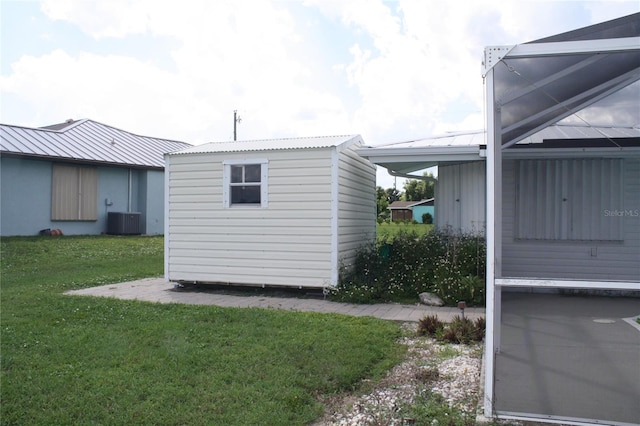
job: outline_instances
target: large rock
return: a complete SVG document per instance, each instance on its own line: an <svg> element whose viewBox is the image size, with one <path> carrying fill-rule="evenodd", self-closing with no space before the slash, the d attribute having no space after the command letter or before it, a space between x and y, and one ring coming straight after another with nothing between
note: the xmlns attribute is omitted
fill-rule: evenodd
<svg viewBox="0 0 640 426"><path fill-rule="evenodd" d="M444 304L443 300L436 295L432 293L426 292L424 292L419 294L419 298L421 303L426 305L433 306L443 306Z"/></svg>

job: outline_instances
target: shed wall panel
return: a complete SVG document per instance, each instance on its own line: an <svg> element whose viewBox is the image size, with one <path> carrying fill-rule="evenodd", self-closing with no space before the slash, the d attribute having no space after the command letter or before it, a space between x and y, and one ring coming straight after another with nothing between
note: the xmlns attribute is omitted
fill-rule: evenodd
<svg viewBox="0 0 640 426"><path fill-rule="evenodd" d="M375 167L367 160L357 155L354 150L360 146L356 144L340 153L339 161L338 216L338 227L339 237L338 242L340 262L344 265L349 265L353 263L357 250L365 245L375 241L376 225L376 193L375 189L376 175Z"/></svg>
<svg viewBox="0 0 640 426"><path fill-rule="evenodd" d="M177 155L171 156L169 176L169 211L168 276L170 280L217 282L254 285L327 286L331 278L331 206L330 149L295 150ZM223 208L223 160L268 159L268 208L240 207Z"/></svg>

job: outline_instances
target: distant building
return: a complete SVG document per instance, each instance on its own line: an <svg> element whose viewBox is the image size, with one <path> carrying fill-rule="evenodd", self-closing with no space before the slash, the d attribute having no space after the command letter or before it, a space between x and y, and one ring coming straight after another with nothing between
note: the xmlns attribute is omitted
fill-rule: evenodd
<svg viewBox="0 0 640 426"><path fill-rule="evenodd" d="M388 209L391 211L391 221L403 220L407 220L409 221L414 220L419 223L423 223L422 217L425 213L429 213L434 218L434 198L417 201L395 201L389 205Z"/></svg>

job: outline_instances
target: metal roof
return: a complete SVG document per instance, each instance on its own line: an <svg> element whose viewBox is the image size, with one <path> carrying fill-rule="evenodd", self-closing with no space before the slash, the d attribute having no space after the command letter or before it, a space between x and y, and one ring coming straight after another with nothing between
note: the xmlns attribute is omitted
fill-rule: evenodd
<svg viewBox="0 0 640 426"><path fill-rule="evenodd" d="M302 149L311 149L337 147L346 144L350 144L362 140L359 135L341 135L339 136L330 136L310 137L256 140L236 141L214 142L192 147L175 152L170 153L170 155L192 154L205 153L223 153L240 152Z"/></svg>
<svg viewBox="0 0 640 426"><path fill-rule="evenodd" d="M595 125L558 123L546 128L520 141L519 144L541 143L545 140L556 139L601 139L634 138L640 137L640 127L600 126ZM392 149L456 147L478 147L486 144L485 132L481 129L467 132L453 132L417 140L390 143L379 145L363 147L362 151L369 149L379 150Z"/></svg>
<svg viewBox="0 0 640 426"><path fill-rule="evenodd" d="M484 160L484 149L486 142L485 132L480 130L465 132L455 132L423 139L363 147L357 150L358 154L368 159L376 164L401 173L409 173L435 166L441 163ZM617 146L615 141L624 138L640 138L640 127L596 126L581 124L573 124L559 123L545 128L538 132L519 141L517 147L533 144L541 144L545 141L552 140L584 140L595 139L611 141L611 147Z"/></svg>
<svg viewBox="0 0 640 426"><path fill-rule="evenodd" d="M0 124L0 151L3 155L8 154L21 156L45 158L84 162L90 162L149 168L164 168L164 154L191 146L189 143L137 135L88 119L83 119L76 121L70 121L45 128L33 128Z"/></svg>

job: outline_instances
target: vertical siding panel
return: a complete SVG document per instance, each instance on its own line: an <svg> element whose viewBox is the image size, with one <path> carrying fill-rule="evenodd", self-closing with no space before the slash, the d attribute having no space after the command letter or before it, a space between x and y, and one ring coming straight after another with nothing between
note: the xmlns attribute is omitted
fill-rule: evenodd
<svg viewBox="0 0 640 426"><path fill-rule="evenodd" d="M436 226L441 229L450 228L455 231L472 232L484 232L485 224L485 179L485 165L483 161L452 165L439 166L435 200L436 210Z"/></svg>
<svg viewBox="0 0 640 426"><path fill-rule="evenodd" d="M509 167L509 162L505 161L503 169L503 273L505 277L530 278L640 281L640 158L623 159L537 160L517 160L517 167ZM539 179L535 187L538 191L553 172L544 169L540 162L547 162L547 169L565 169L571 172L566 176L567 186L549 185L549 193L561 194L561 189L572 190L572 209L570 217L574 223L570 238L592 238L592 240L543 240L523 239L525 227L521 223L516 229L510 226L514 221L523 219L520 210L526 206L526 190L534 184L525 176L532 165L538 174L544 172L545 179ZM513 215L508 213L512 202L517 202L517 208ZM605 211L617 210L619 217L612 213L606 216ZM597 237L611 241L593 240ZM544 196L544 204L551 198Z"/></svg>

